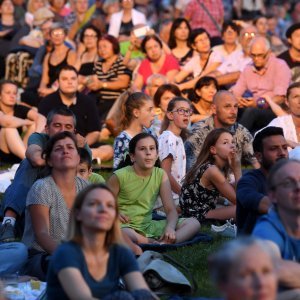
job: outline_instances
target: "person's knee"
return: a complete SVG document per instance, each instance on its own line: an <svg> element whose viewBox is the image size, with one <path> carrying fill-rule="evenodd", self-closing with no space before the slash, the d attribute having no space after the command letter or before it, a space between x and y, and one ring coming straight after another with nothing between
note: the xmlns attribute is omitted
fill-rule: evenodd
<svg viewBox="0 0 300 300"><path fill-rule="evenodd" d="M25 264L28 257L28 252L27 248L23 243L15 242L13 243L9 243L1 244L0 247L1 258L0 269L0 275L11 274L18 272Z"/></svg>

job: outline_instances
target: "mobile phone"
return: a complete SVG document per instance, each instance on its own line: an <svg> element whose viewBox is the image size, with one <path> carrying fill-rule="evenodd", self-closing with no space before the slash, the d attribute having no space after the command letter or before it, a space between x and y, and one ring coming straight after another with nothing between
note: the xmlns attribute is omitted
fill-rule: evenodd
<svg viewBox="0 0 300 300"><path fill-rule="evenodd" d="M140 28L138 28L133 30L134 35L138 38L141 38L146 36L148 31L150 30L149 26L144 26Z"/></svg>

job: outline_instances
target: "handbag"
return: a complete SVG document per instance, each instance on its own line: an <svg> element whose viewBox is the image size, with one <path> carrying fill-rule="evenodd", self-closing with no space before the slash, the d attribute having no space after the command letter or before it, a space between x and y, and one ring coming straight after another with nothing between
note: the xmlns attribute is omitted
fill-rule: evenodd
<svg viewBox="0 0 300 300"><path fill-rule="evenodd" d="M159 253L154 251L145 251L137 260L141 271L147 283L152 291L159 295L171 295L177 294L181 295L186 294L192 294L197 290L197 286L195 281L193 277L189 271L186 267L180 264L174 259L168 255ZM180 271L177 267L185 271L185 273L189 275L189 279ZM167 260L173 263L172 264L166 261Z"/></svg>

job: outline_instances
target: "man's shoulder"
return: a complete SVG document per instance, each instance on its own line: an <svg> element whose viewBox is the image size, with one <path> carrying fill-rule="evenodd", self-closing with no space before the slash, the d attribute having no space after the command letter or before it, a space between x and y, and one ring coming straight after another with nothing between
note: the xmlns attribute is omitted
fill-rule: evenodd
<svg viewBox="0 0 300 300"><path fill-rule="evenodd" d="M93 101L92 97L79 92L77 94L77 102L78 104L82 104L82 103L86 105L89 105L94 102L91 101Z"/></svg>
<svg viewBox="0 0 300 300"><path fill-rule="evenodd" d="M262 169L252 169L247 171L242 175L242 176L240 180L243 181L247 181L249 180L254 181L252 180L256 181L261 182L259 183L265 182L266 178L264 174L261 170Z"/></svg>
<svg viewBox="0 0 300 300"><path fill-rule="evenodd" d="M28 146L33 145L40 145L43 149L49 139L49 135L45 133L40 133L34 132L36 133L31 134L28 141Z"/></svg>
<svg viewBox="0 0 300 300"><path fill-rule="evenodd" d="M38 106L38 111L44 115L46 116L50 110L55 108L61 104L63 104L59 94L58 91L54 92L55 93L50 94L40 101L39 105Z"/></svg>
<svg viewBox="0 0 300 300"><path fill-rule="evenodd" d="M272 65L279 68L280 72L281 71L285 70L280 68L285 68L289 70L290 69L286 61L287 60L282 59L278 57L275 56L271 58L271 65Z"/></svg>
<svg viewBox="0 0 300 300"><path fill-rule="evenodd" d="M233 126L233 130L234 134L238 139L247 140L253 140L253 138L249 130L241 124L236 122Z"/></svg>
<svg viewBox="0 0 300 300"><path fill-rule="evenodd" d="M205 138L209 132L213 130L214 128L213 118L212 117L208 117L210 118L205 119L193 124L190 134L187 140L187 141L192 142L194 139Z"/></svg>

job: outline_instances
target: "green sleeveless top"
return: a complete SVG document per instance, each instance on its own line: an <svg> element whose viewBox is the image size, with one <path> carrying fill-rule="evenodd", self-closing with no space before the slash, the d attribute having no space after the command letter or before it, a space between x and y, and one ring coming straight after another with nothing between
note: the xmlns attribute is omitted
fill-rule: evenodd
<svg viewBox="0 0 300 300"><path fill-rule="evenodd" d="M123 224L123 226L132 228L137 231L142 233L146 232L152 220L152 211L158 196L163 177L164 172L161 168L154 167L150 176L146 177L141 177L136 174L132 166L128 166L114 172L119 181L120 189L118 197L118 203L120 212L130 218L130 224Z"/></svg>

